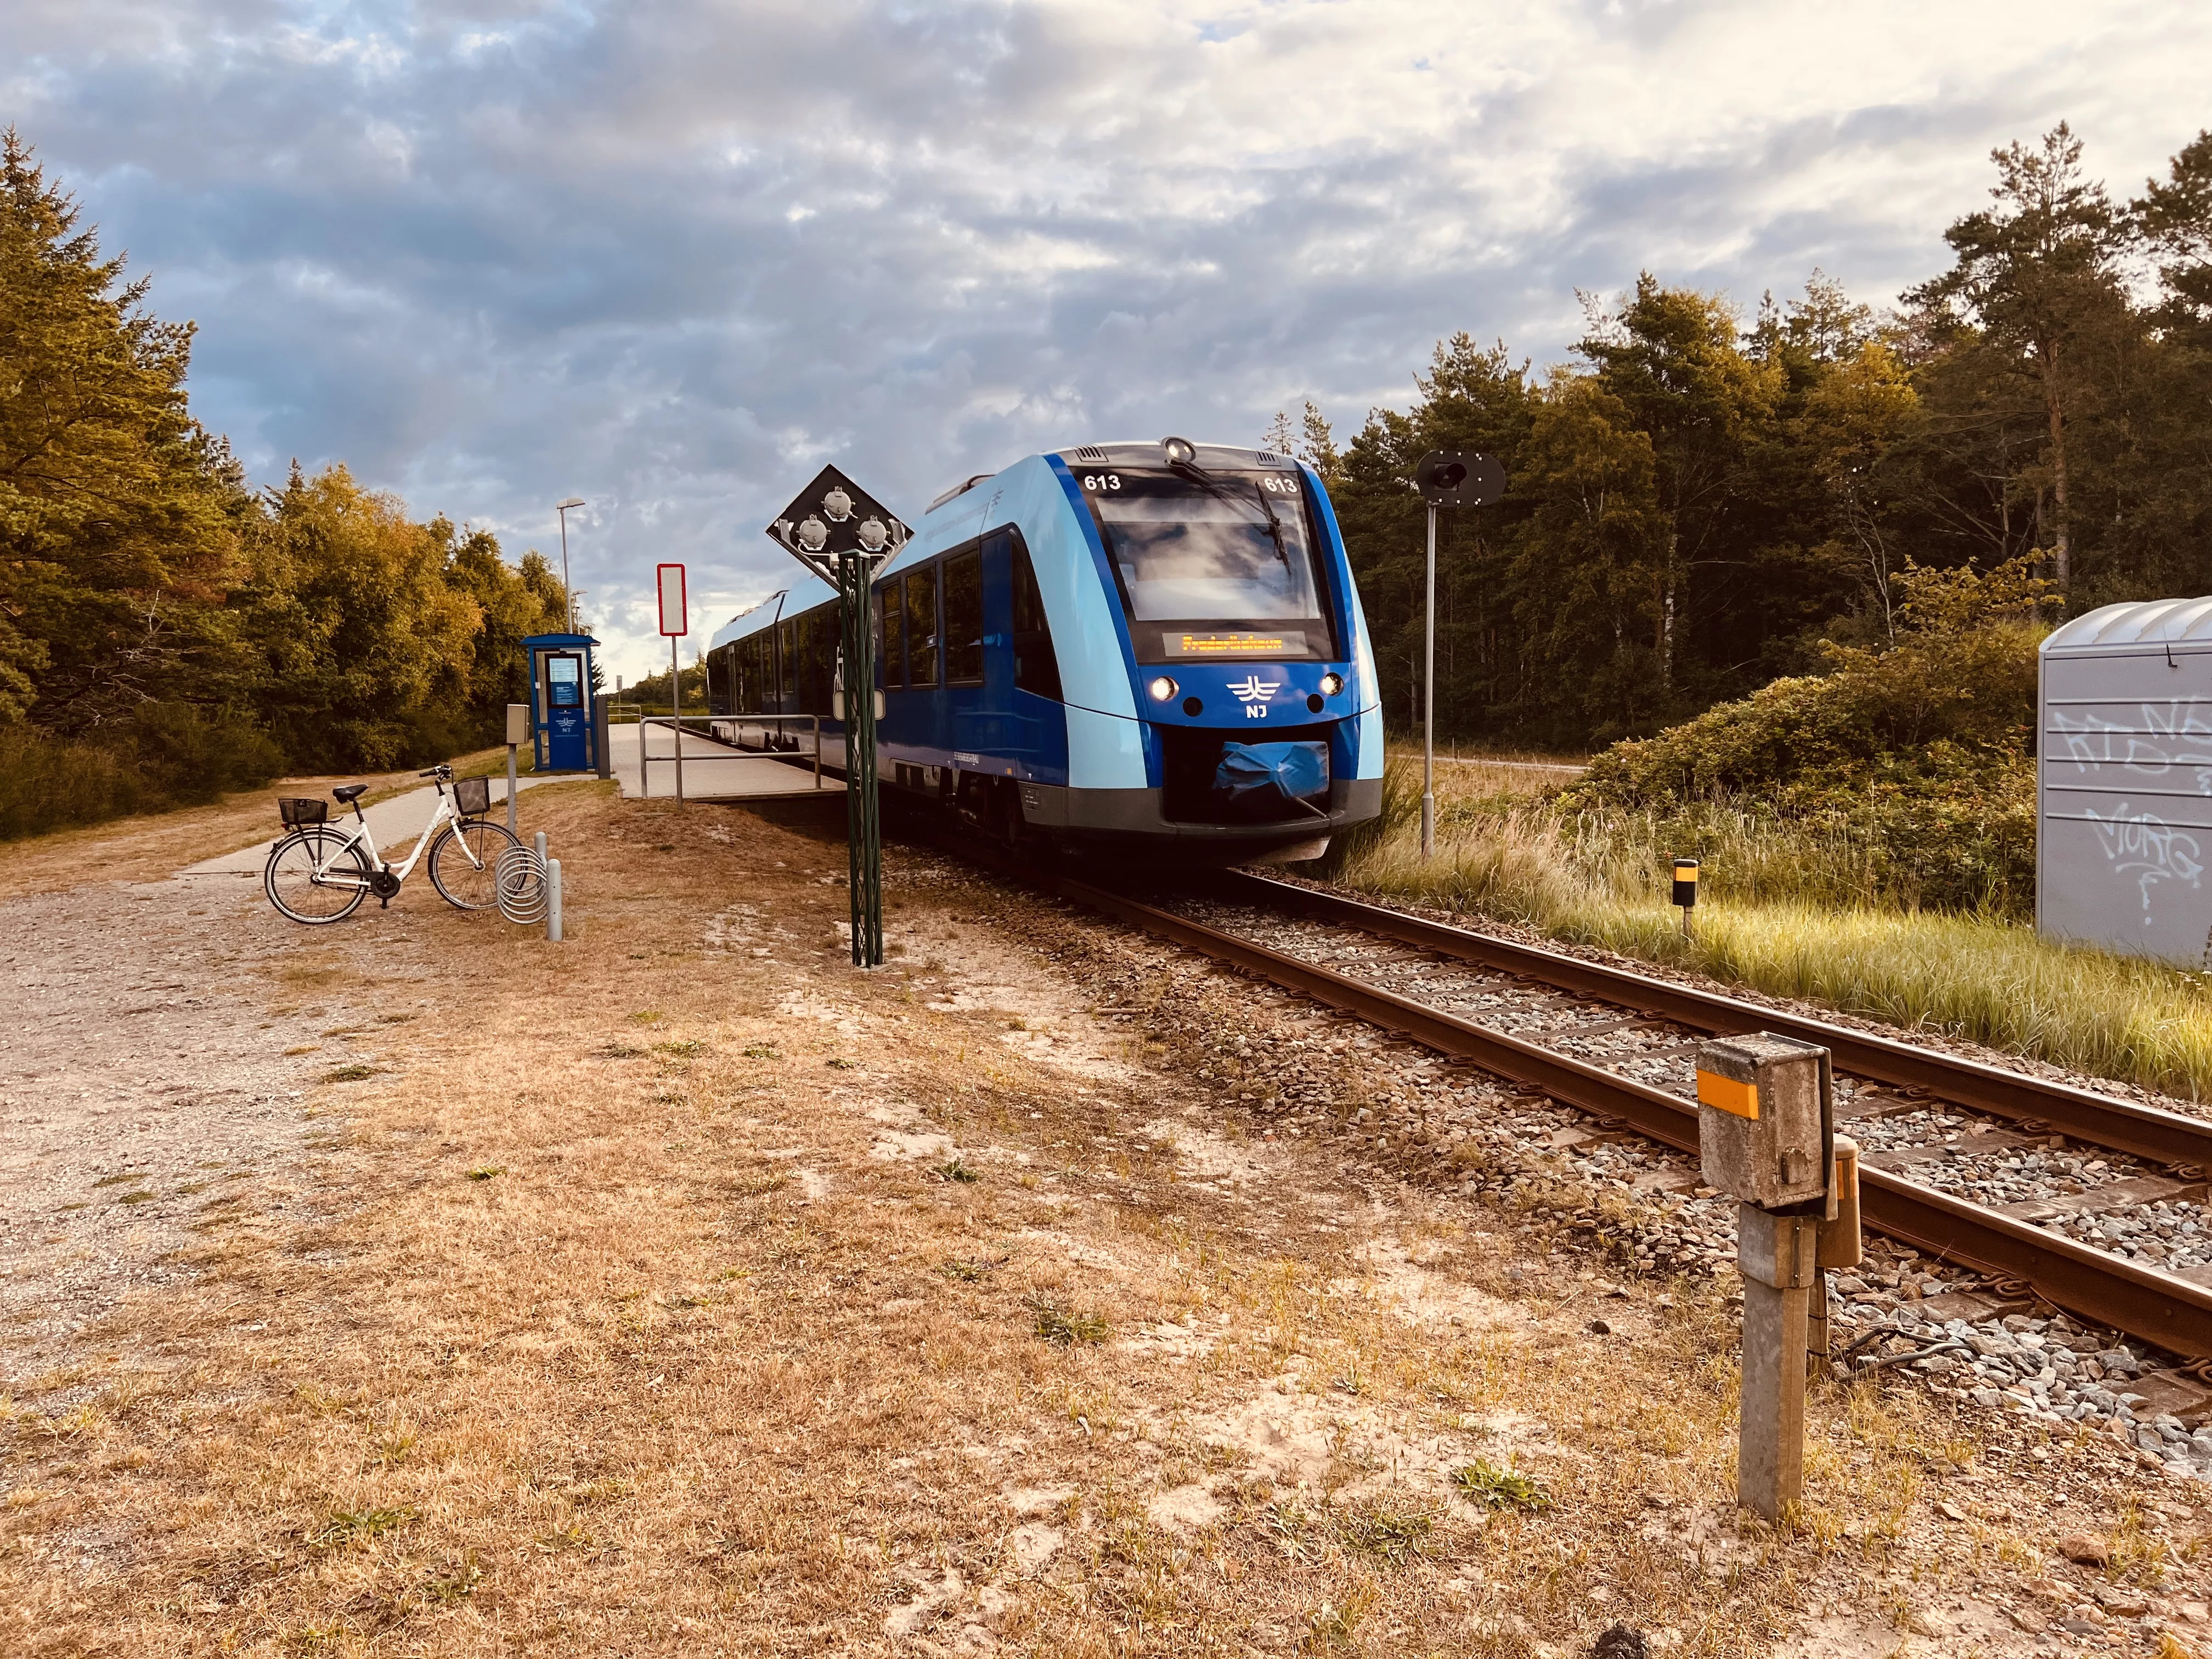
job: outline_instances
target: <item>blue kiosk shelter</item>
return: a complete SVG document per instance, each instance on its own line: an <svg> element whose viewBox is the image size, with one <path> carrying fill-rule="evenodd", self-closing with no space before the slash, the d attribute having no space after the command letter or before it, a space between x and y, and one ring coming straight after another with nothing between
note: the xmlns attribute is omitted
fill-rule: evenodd
<svg viewBox="0 0 2212 1659"><path fill-rule="evenodd" d="M609 769L603 713L593 693L593 653L599 642L587 634L556 633L524 637L532 696L534 769L539 772L593 771L605 776Z"/></svg>

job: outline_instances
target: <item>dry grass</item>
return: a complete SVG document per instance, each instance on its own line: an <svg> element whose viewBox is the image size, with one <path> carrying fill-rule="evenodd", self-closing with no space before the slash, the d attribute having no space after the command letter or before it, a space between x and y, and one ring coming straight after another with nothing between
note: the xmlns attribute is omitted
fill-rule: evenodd
<svg viewBox="0 0 2212 1659"><path fill-rule="evenodd" d="M325 793L337 783L368 782L364 805L422 785L415 769L380 775L316 776L280 779L260 789L234 793L208 806L132 817L0 843L0 898L63 889L87 881L158 881L190 865L281 834L275 799L280 795ZM504 771L504 748L459 757L453 763L461 775Z"/></svg>
<svg viewBox="0 0 2212 1659"><path fill-rule="evenodd" d="M528 811L563 852L574 940L564 947L422 903L420 951L391 953L376 917L305 945L313 970L374 1000L403 978L421 1009L392 1068L304 1103L331 1132L289 1182L319 1196L306 1219L260 1189L204 1219L187 1282L127 1303L87 1333L81 1362L9 1383L0 1648L32 1654L868 1653L982 1648L1041 1655L1578 1652L1614 1616L1668 1632L1682 1656L1762 1652L1816 1597L1914 1604L1987 1564L1957 1559L1929 1529L1925 1494L1954 1474L1958 1429L1921 1395L1821 1393L1808 1525L1780 1536L1733 1517L1732 1325L1721 1286L1650 1285L1603 1305L1620 1339L1584 1334L1601 1288L1536 1212L1490 1213L1406 1186L1329 1145L1272 1147L1143 1027L1094 1032L1066 975L1141 969L1168 1014L1291 1043L1311 1024L1300 1006L974 884L895 877L894 930L951 969L851 974L836 948L842 849L725 812L626 805L580 784L533 791ZM1407 1274L1451 1289L1461 1314L1416 1321L1401 1304ZM1357 1101L1366 1071L1315 1051L1314 1070ZM1030 1063L1012 1045L1049 1027L1072 1059ZM948 1150L977 1180L942 1178Z"/></svg>
<svg viewBox="0 0 2212 1659"><path fill-rule="evenodd" d="M2204 975L2040 940L2031 927L1990 917L1883 908L1867 903L1866 850L1843 836L1792 833L1743 818L1710 825L1694 938L1682 937L1679 912L1666 904L1668 853L1650 817L1565 818L1537 803L1441 784L1437 856L1419 856L1417 773L1399 767L1390 779L1385 824L1343 860L1335 879L1362 890L1524 925L1553 936L1911 1028L1935 1029L2003 1050L2197 1100L2212 1099L2212 1010Z"/></svg>

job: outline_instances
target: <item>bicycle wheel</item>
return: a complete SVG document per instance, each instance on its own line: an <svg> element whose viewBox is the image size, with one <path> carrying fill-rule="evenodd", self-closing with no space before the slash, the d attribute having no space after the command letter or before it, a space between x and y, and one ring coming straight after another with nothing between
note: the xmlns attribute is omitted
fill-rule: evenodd
<svg viewBox="0 0 2212 1659"><path fill-rule="evenodd" d="M471 910L494 908L497 896L495 867L501 851L520 842L502 825L480 819L471 819L446 826L427 855L429 877L440 895L457 908Z"/></svg>
<svg viewBox="0 0 2212 1659"><path fill-rule="evenodd" d="M344 919L356 910L370 890L371 869L361 848L334 829L318 827L302 830L279 842L272 849L264 870L264 888L270 902L289 919L305 925L327 925Z"/></svg>

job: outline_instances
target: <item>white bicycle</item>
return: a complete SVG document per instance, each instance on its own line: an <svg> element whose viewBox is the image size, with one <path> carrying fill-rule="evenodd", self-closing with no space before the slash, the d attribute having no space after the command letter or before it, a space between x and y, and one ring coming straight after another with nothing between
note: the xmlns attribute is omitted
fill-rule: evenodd
<svg viewBox="0 0 2212 1659"><path fill-rule="evenodd" d="M264 889L270 902L285 917L304 925L328 925L347 918L373 893L386 908L427 851L430 880L446 902L465 910L494 908L497 901L496 865L501 853L520 842L503 825L488 821L489 780L480 777L453 781L451 766L441 765L418 775L435 781L436 799L432 814L404 862L395 868L380 855L358 802L368 786L347 784L331 792L342 807L352 805L356 824L343 829L328 822L328 803L319 799L279 799L280 813L289 833L272 848L264 869Z"/></svg>

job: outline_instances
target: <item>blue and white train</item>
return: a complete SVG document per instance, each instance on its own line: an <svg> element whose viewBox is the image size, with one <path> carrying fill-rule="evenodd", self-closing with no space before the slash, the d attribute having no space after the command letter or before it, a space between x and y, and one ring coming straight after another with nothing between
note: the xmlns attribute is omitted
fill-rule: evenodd
<svg viewBox="0 0 2212 1659"><path fill-rule="evenodd" d="M873 585L881 782L957 814L969 824L1009 842L1166 854L1177 863L1284 862L1318 856L1333 834L1380 811L1384 744L1376 681L1365 622L1332 507L1316 475L1286 457L1172 438L1036 454L940 495ZM736 618L714 635L708 659L710 706L726 740L808 746L812 722L762 723L758 716L817 715L825 768L844 764L843 682L834 591L811 578Z"/></svg>

